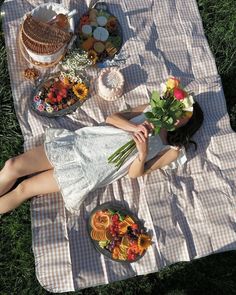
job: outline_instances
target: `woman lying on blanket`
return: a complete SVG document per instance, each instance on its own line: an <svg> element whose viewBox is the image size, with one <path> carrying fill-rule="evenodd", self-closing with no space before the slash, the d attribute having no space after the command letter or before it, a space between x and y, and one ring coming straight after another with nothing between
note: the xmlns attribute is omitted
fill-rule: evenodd
<svg viewBox="0 0 236 295"><path fill-rule="evenodd" d="M144 113L150 106L142 105L128 112L114 113L106 119L107 126L85 127L74 132L63 129L46 129L46 139L44 144L8 160L0 173L0 208L0 215L16 208L23 202L34 196L61 191L67 209L72 212L77 211L87 194L95 189L106 185L120 178L128 173L130 178L136 178L171 164L176 167L186 161L185 150L192 142L191 138L203 123L203 114L199 104L195 101L191 118L183 117L176 122L176 129L170 133L162 129L159 135L147 136L153 126L145 120ZM107 161L108 157L123 144L133 138L136 144L137 152L126 161L119 170L112 164ZM14 189L9 192L18 178L36 173L37 174L25 179Z"/></svg>

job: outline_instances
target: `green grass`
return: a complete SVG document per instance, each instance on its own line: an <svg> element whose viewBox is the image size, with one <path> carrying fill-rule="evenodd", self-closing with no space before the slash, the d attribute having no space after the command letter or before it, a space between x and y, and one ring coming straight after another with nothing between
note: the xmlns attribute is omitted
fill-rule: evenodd
<svg viewBox="0 0 236 295"><path fill-rule="evenodd" d="M126 294L167 294L171 295L196 294L236 294L236 251L213 255L187 263L177 263L166 268L157 273L134 278L104 286L82 290L72 294ZM27 294L31 295L49 294L38 283L35 276L33 255L31 245L31 233L29 204L24 204L20 208L9 214L4 215L0 220L0 295ZM236 131L236 77L235 73L236 67L236 9L235 0L197 0L199 7L206 35L211 49L215 56L218 70L221 75L232 126ZM0 145L1 149L0 160L0 167L10 157L22 152L22 138L19 126L14 111L7 67L3 34L1 30L0 35L0 81L2 81L0 88Z"/></svg>

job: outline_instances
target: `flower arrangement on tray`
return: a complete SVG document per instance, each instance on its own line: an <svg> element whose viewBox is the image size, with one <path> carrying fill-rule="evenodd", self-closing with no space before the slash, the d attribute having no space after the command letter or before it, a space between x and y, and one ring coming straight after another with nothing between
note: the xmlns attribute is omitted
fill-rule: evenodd
<svg viewBox="0 0 236 295"><path fill-rule="evenodd" d="M60 72L59 74L54 75L42 83L36 90L33 97L32 106L35 111L42 115L52 115L59 116L72 111L84 102L88 96L89 90L86 79L80 76L73 77L64 72Z"/></svg>
<svg viewBox="0 0 236 295"><path fill-rule="evenodd" d="M153 91L151 97L150 101L151 111L145 113L147 120L154 125L154 132L149 135L154 135L159 133L162 127L168 131L172 131L176 128L175 123L176 125L177 120L185 116L192 116L194 100L193 101L193 96L184 89L180 82L180 80L175 77L170 77L166 82L161 84L161 92L159 95L158 91ZM125 161L136 148L134 140L131 140L116 151L108 158L108 162L115 164L118 170Z"/></svg>
<svg viewBox="0 0 236 295"><path fill-rule="evenodd" d="M107 206L107 207L100 209L96 210L91 216L90 221L90 235L98 251L112 259L118 261L123 261L132 262L136 261L142 257L145 253L147 249L152 243L151 238L144 230L141 226L139 221L130 213L125 210L119 209L112 207Z"/></svg>
<svg viewBox="0 0 236 295"><path fill-rule="evenodd" d="M80 19L79 23L78 32L78 46L84 50L88 53L88 57L92 60L93 64L100 62L106 59L110 59L114 57L116 53L120 50L122 43L122 37L121 28L117 18L109 12L107 7L105 3L97 3L94 8L89 9Z"/></svg>

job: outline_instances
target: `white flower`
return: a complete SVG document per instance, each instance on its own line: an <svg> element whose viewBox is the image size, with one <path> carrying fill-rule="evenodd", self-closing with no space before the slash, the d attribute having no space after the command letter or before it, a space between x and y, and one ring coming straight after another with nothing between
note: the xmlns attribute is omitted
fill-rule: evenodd
<svg viewBox="0 0 236 295"><path fill-rule="evenodd" d="M161 96L163 96L167 90L167 87L165 83L161 83L160 86Z"/></svg>
<svg viewBox="0 0 236 295"><path fill-rule="evenodd" d="M184 110L187 111L191 111L193 108L192 107L194 103L194 101L193 96L190 95L188 96L183 100L181 101L184 105Z"/></svg>

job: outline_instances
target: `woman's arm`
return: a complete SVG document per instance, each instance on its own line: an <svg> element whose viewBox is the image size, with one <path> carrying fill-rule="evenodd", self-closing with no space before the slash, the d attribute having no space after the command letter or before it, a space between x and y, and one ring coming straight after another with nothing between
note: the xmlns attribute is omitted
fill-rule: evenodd
<svg viewBox="0 0 236 295"><path fill-rule="evenodd" d="M112 125L118 128L125 130L125 131L136 132L140 130L141 131L146 132L143 128L139 129L137 127L141 125L142 127L142 124L138 125L129 121L129 120L138 115L142 113L144 109L148 106L148 104L144 104L132 109L129 111L113 113L113 114L107 117L106 122L107 124Z"/></svg>
<svg viewBox="0 0 236 295"><path fill-rule="evenodd" d="M149 161L145 164L145 170L144 174L148 174L155 170L162 168L168 165L177 159L179 155L179 150L177 149L169 148L169 149L164 151L161 153L160 153L155 157Z"/></svg>
<svg viewBox="0 0 236 295"><path fill-rule="evenodd" d="M163 167L169 164L173 161L177 159L179 154L179 150L176 150L171 148L169 149L164 151L160 153L155 157L146 163L145 164L147 154L140 152L139 153L137 157L130 166L128 174L130 178L136 178L150 173L155 170Z"/></svg>

